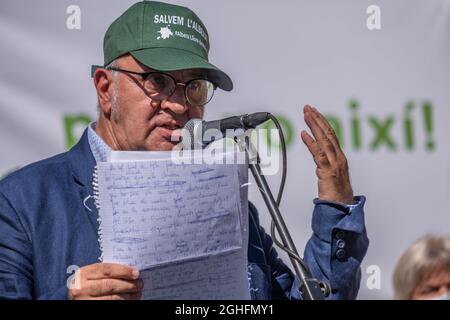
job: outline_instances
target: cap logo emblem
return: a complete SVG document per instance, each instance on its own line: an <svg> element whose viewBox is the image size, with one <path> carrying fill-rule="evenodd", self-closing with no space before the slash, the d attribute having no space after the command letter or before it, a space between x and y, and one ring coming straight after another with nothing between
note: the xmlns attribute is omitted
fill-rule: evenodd
<svg viewBox="0 0 450 320"><path fill-rule="evenodd" d="M157 38L157 40L163 39L167 39L171 37L172 36L174 36L173 33L170 28L170 25L166 26L168 27L162 27L161 26L160 31L156 32L160 35Z"/></svg>

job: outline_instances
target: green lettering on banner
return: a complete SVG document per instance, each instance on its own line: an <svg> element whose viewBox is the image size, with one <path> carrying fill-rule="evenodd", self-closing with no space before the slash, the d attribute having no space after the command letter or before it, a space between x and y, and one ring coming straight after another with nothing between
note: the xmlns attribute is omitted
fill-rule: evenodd
<svg viewBox="0 0 450 320"><path fill-rule="evenodd" d="M73 147L75 145L79 138L76 134L76 129L79 125L80 126L86 127L92 120L90 116L86 114L80 114L76 115L65 115L64 118L65 138L66 144L66 148L69 149Z"/></svg>
<svg viewBox="0 0 450 320"><path fill-rule="evenodd" d="M360 102L356 99L351 99L348 103L350 114L349 121L343 121L342 117L335 114L325 116L333 128L342 148L350 148L354 151L359 151L368 150L375 152L380 150L385 147L392 152L398 151L402 146L407 151L414 151L417 149L416 132L419 126L415 125L414 118L415 113L420 109L416 107L418 103L412 100L407 101L403 108L403 115L390 115L385 118L380 118L375 115L370 115L362 121L360 114ZM93 119L87 114L77 114L73 115L64 115L64 122L66 147L70 148L78 141L79 137L77 133L77 129L86 127ZM433 106L430 101L424 101L421 106L425 139L424 149L429 152L436 151L436 143L434 138ZM282 126L285 137L287 148L291 147L294 142L295 134L295 124L286 116L278 114L276 116ZM280 147L278 139L276 141L272 141L271 129L275 129L274 122L270 121L261 126L262 129L266 129L265 136L267 146L270 147L273 142L275 147ZM362 129L368 127L373 130L373 136L371 141L363 140ZM394 129L399 129L401 125L401 130L394 132L400 132L403 137L394 137L392 133ZM350 134L347 144L345 139L348 139L346 133Z"/></svg>
<svg viewBox="0 0 450 320"><path fill-rule="evenodd" d="M426 137L427 135L426 149L430 151L434 151L436 147L436 145L433 138L433 107L431 103L432 102L427 101L423 104L422 108L425 127Z"/></svg>
<svg viewBox="0 0 450 320"><path fill-rule="evenodd" d="M364 151L362 150L378 151L385 147L390 151L398 151L402 146L407 151L411 152L417 150L417 140L416 142L417 127L414 121L418 103L412 100L407 101L403 108L403 115L391 115L385 118L380 118L374 115L369 115L366 121L361 121L360 110L360 103L355 99L351 99L348 104L350 115L349 123L343 121L339 116L333 115L324 115L335 130L342 147L348 123L348 128L350 135L350 146L346 147L356 151ZM422 103L422 116L424 124L425 141L424 150L431 152L435 151L436 145L434 138L433 105L429 100ZM362 129L368 127L373 130L373 136L371 142L362 140ZM393 132L401 132L403 140L399 137L394 137Z"/></svg>
<svg viewBox="0 0 450 320"><path fill-rule="evenodd" d="M397 147L391 135L391 129L395 122L393 115L389 117L383 121L376 118L372 116L369 117L369 122L374 130L375 132L375 136L371 144L372 151L378 149L383 144L387 144L385 145L394 152L397 148Z"/></svg>
<svg viewBox="0 0 450 320"><path fill-rule="evenodd" d="M415 102L412 101L408 102L405 108L404 130L405 146L405 147L408 151L412 151L415 147L414 134L414 130L412 117L412 113L414 110L414 103Z"/></svg>
<svg viewBox="0 0 450 320"><path fill-rule="evenodd" d="M352 141L353 148L356 150L360 150L362 147L361 128L360 119L358 114L359 108L359 102L356 100L351 100L350 102L350 106L352 113L351 125Z"/></svg>

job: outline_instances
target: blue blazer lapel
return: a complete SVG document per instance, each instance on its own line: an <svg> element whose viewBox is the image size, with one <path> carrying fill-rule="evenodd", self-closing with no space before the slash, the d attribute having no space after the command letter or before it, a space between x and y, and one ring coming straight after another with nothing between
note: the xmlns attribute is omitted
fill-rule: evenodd
<svg viewBox="0 0 450 320"><path fill-rule="evenodd" d="M68 157L72 170L74 181L79 187L80 200L85 212L87 215L92 225L97 233L99 225L98 222L98 211L94 203L93 194L93 174L96 163L89 144L87 130L86 128L80 140L68 153Z"/></svg>

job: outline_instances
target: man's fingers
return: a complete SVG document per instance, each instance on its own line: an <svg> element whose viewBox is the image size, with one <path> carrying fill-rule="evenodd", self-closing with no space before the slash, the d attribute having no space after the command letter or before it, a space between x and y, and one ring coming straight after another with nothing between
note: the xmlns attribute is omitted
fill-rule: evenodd
<svg viewBox="0 0 450 320"><path fill-rule="evenodd" d="M125 294L119 294L109 295L97 297L91 297L90 300L139 300L142 298L142 294L140 293L131 293L133 294L127 293L123 293Z"/></svg>
<svg viewBox="0 0 450 320"><path fill-rule="evenodd" d="M139 278L139 271L135 268L124 265L117 264L103 263L99 263L97 264L91 265L81 269L85 274L85 275L82 274L81 276L89 280L107 279L111 278L129 280L135 280Z"/></svg>
<svg viewBox="0 0 450 320"><path fill-rule="evenodd" d="M319 152L319 148L317 144L313 138L305 131L302 131L301 133L301 137L304 143L312 154L314 155Z"/></svg>
<svg viewBox="0 0 450 320"><path fill-rule="evenodd" d="M93 280L89 281L86 290L90 296L97 297L111 295L129 293L139 293L143 287L142 280L137 280L129 281L117 279L103 279L99 280Z"/></svg>
<svg viewBox="0 0 450 320"><path fill-rule="evenodd" d="M330 164L327 157L325 153L320 148L316 141L305 131L302 131L301 136L302 139L305 144L312 155L315 162L317 166L321 168L326 166Z"/></svg>
<svg viewBox="0 0 450 320"><path fill-rule="evenodd" d="M337 153L338 152L340 151L340 146L335 132L333 128L322 114L315 108L310 107L315 117L315 119L318 124L326 135L331 143L332 143Z"/></svg>
<svg viewBox="0 0 450 320"><path fill-rule="evenodd" d="M135 300L140 299L144 285L142 279L126 281L128 280L112 279L101 279L99 280L91 280L85 282L80 289L70 290L70 295L71 299L80 300L88 299L105 300L126 300L130 299Z"/></svg>
<svg viewBox="0 0 450 320"><path fill-rule="evenodd" d="M321 150L324 151L327 157L330 162L334 161L336 158L336 152L334 146L329 139L329 138L318 123L317 117L314 113L311 107L306 106L304 110L305 121L310 129L313 135Z"/></svg>

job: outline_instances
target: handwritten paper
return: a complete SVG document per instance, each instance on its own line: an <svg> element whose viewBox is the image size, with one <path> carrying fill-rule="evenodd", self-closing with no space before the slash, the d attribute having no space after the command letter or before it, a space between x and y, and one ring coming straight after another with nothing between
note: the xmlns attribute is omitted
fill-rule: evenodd
<svg viewBox="0 0 450 320"><path fill-rule="evenodd" d="M246 188L241 188L247 181L246 165L222 165L178 164L159 155L154 159L142 158L142 152L137 158L141 161L133 161L133 152L121 156L128 161L118 161L121 157L117 153L111 157L116 161L98 163L99 200L100 204L100 241L103 261L135 266L140 269L144 284L144 299L248 299L247 257L248 229Z"/></svg>
<svg viewBox="0 0 450 320"><path fill-rule="evenodd" d="M249 284L246 269L241 266L246 263L246 258L238 251L222 255L218 255L178 264L170 265L152 270L142 271L141 276L145 283L143 295L144 299L155 300L245 300L249 299Z"/></svg>

